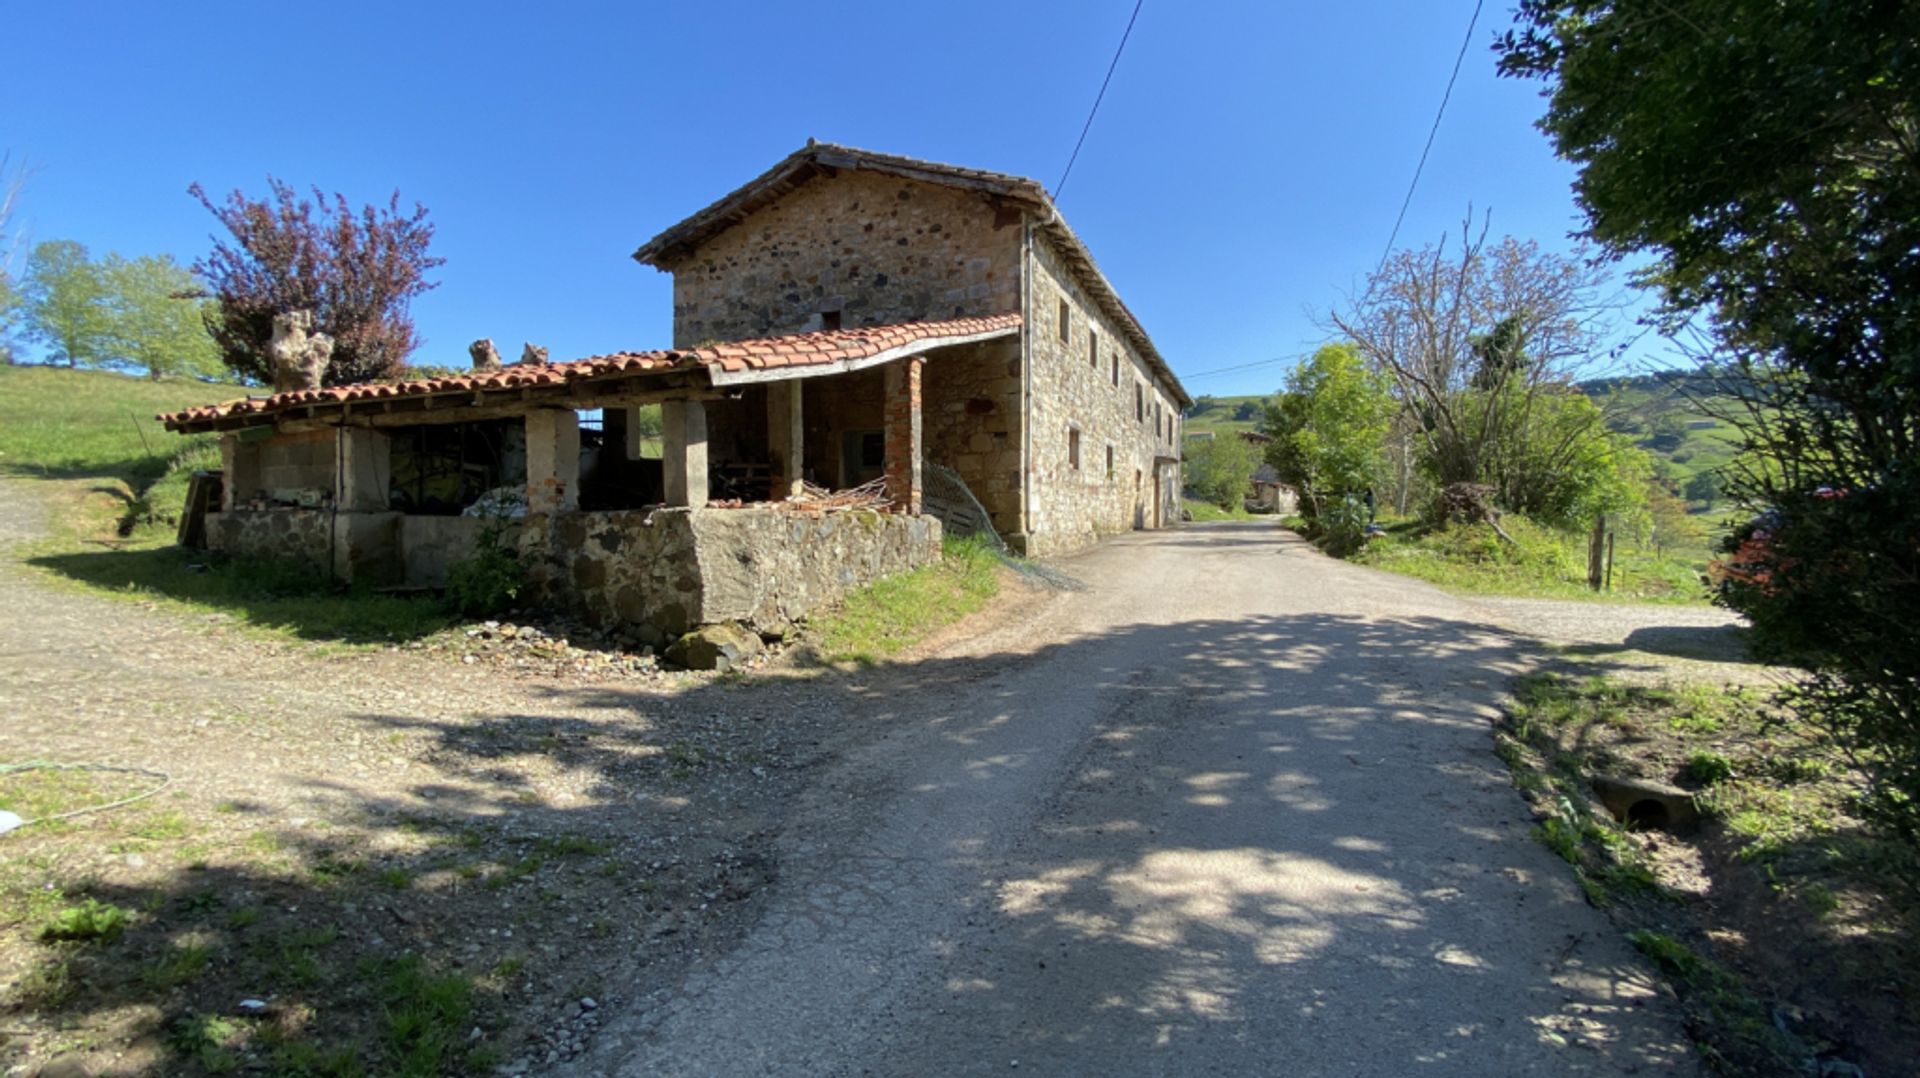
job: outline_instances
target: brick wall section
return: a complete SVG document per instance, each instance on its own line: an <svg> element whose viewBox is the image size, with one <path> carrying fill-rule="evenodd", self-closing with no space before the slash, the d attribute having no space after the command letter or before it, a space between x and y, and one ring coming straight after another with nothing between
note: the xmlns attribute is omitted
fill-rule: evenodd
<svg viewBox="0 0 1920 1078"><path fill-rule="evenodd" d="M674 347L756 338L820 329L822 312L839 311L845 328L1018 312L1021 227L1017 215L1001 215L976 194L862 172L844 172L833 178L816 178L708 241L691 257L674 268Z"/></svg>
<svg viewBox="0 0 1920 1078"><path fill-rule="evenodd" d="M1178 456L1177 408L1171 395L1077 284L1044 237L1035 236L1029 332L1033 379L1031 456L1032 516L1028 528L1028 553L1038 555L1068 551L1096 541L1100 536L1154 525L1155 458ZM1177 511L1177 469L1161 466L1161 522L1172 522ZM1080 436L1080 467L1073 468L1069 453L1070 435L1076 429ZM1062 336L1060 317L1063 298L1067 308L1067 332ZM1097 364L1087 334L1097 334ZM1113 473L1107 473L1107 448L1113 452Z"/></svg>
<svg viewBox="0 0 1920 1078"><path fill-rule="evenodd" d="M885 473L887 489L895 507L902 512L917 515L922 511L923 478L922 473L922 378L925 361L920 357L910 357L887 365L885 379Z"/></svg>

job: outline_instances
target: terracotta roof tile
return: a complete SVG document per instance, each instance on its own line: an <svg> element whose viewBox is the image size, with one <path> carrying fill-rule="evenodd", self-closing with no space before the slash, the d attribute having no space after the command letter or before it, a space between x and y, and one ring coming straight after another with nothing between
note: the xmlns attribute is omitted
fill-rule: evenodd
<svg viewBox="0 0 1920 1078"><path fill-rule="evenodd" d="M186 430L237 417L266 416L310 406L321 407L370 400L417 397L539 385L558 385L646 372L699 368L731 374L754 370L799 368L863 359L921 341L1014 331L1022 322L1018 313L996 316L854 328L766 339L729 342L690 349L616 353L567 362L532 366L515 364L497 371L394 383L368 383L289 392L160 414L157 418L169 429Z"/></svg>

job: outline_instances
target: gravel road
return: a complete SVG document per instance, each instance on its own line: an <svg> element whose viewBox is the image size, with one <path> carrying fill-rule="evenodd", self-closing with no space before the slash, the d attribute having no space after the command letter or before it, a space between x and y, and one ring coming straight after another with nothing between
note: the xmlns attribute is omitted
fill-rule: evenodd
<svg viewBox="0 0 1920 1078"><path fill-rule="evenodd" d="M1404 579L1332 561L1268 525L1221 524L1124 537L1057 564L1088 587L1057 596L1025 621L944 651L841 701L848 719L890 731L844 757L787 815L778 840L782 882L741 944L705 958L685 981L613 1016L572 1073L705 1075L1146 1074L1432 1075L1690 1073L1699 1070L1674 1010L1604 916L1584 903L1563 864L1529 836L1530 820L1491 750L1488 724L1507 678L1535 663L1539 648L1496 623L1519 618ZM1646 608L1645 625L1669 623L1671 608Z"/></svg>

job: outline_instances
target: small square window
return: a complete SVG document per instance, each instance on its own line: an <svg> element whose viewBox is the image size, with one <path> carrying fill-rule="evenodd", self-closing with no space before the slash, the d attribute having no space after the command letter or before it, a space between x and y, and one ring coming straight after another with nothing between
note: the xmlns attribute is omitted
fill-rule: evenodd
<svg viewBox="0 0 1920 1078"><path fill-rule="evenodd" d="M1068 300L1062 298L1059 303L1058 331L1060 341L1071 343L1071 308Z"/></svg>
<svg viewBox="0 0 1920 1078"><path fill-rule="evenodd" d="M1080 461L1081 432L1076 429L1069 429L1069 436L1068 451L1070 467L1075 470L1079 470L1081 466Z"/></svg>
<svg viewBox="0 0 1920 1078"><path fill-rule="evenodd" d="M827 332L838 331L842 329L842 311L838 310L820 312L821 330Z"/></svg>

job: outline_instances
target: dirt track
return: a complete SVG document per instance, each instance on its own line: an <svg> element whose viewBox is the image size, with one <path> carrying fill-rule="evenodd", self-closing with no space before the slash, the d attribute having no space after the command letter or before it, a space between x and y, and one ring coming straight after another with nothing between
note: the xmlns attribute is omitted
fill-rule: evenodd
<svg viewBox="0 0 1920 1078"><path fill-rule="evenodd" d="M1696 1067L1676 1018L1641 964L1540 844L1490 747L1488 722L1508 677L1531 666L1540 649L1493 623L1500 604L1460 601L1419 583L1331 561L1271 526L1223 524L1126 537L1058 565L1087 587L1028 600L1017 623L975 633L904 669L667 696L619 688L515 682L403 654L325 656L210 629L205 621L59 591L17 565L0 565L0 604L16 613L0 637L0 754L146 763L156 744L197 739L195 721L236 701L328 736L294 759L266 744L179 757L182 787L205 801L251 794L283 815L396 806L639 834L678 814L695 845L751 844L762 861L749 900L710 914L693 879L682 918L706 932L624 935L591 950L607 982L602 1030L561 1073L608 1074L1234 1073L1623 1073ZM651 774L611 763L609 741L658 742L717 726L749 728L776 764L707 776L663 799ZM576 731L593 745L571 753L474 754L461 731L522 722ZM21 486L0 486L0 538L32 535L34 510ZM1657 606L1612 616L1625 633L1700 619ZM100 729L138 712L153 737L103 741Z"/></svg>

